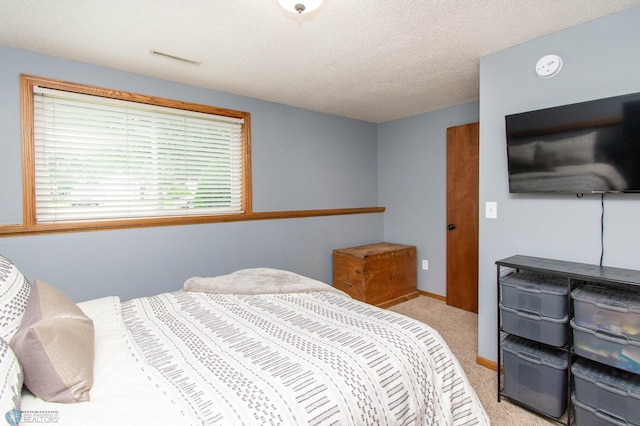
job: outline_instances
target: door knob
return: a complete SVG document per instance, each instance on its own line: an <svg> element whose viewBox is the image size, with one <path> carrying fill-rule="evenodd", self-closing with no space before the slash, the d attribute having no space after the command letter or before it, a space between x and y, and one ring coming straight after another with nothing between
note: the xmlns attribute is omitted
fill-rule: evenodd
<svg viewBox="0 0 640 426"><path fill-rule="evenodd" d="M454 230L455 228L455 224L448 224L447 229L450 230Z"/></svg>

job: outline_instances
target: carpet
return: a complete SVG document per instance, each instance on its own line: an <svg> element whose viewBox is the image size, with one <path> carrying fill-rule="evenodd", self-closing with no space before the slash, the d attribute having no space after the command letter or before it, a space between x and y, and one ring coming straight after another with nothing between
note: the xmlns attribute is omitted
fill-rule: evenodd
<svg viewBox="0 0 640 426"><path fill-rule="evenodd" d="M490 418L492 425L501 426L518 426L522 425L533 426L555 424L550 421L502 399L501 403L497 403L497 372L476 363L478 334L477 314L450 306L443 301L424 296L419 297L388 308L389 309L428 324L441 334L462 366Z"/></svg>

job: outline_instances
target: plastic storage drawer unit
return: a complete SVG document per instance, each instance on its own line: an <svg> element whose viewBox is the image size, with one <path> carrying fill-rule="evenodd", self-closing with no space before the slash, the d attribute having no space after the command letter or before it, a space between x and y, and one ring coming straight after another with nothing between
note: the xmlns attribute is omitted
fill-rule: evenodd
<svg viewBox="0 0 640 426"><path fill-rule="evenodd" d="M566 279L550 276L519 272L514 272L499 279L502 292L502 304L508 308L538 313L542 316L557 319L561 319L567 316L569 312L569 303L568 299L569 287Z"/></svg>
<svg viewBox="0 0 640 426"><path fill-rule="evenodd" d="M603 413L600 417L606 419L613 418L618 420L623 424L640 425L640 377L628 372L581 359L570 367L574 377L575 387L575 400L586 406L588 410L592 408L595 413Z"/></svg>
<svg viewBox="0 0 640 426"><path fill-rule="evenodd" d="M565 411L567 403L567 384L568 352L542 345L511 335L506 337L502 343L504 354L504 392L506 396L529 406L552 417L560 417Z"/></svg>
<svg viewBox="0 0 640 426"><path fill-rule="evenodd" d="M622 290L601 287L594 285L585 285L578 288L571 293L574 301L574 320L577 325L594 330L604 330L640 342L640 295Z"/></svg>
<svg viewBox="0 0 640 426"><path fill-rule="evenodd" d="M505 332L512 334L542 343L558 347L562 347L566 344L569 333L568 315L561 319L544 317L537 313L509 308L500 304L502 316L502 327Z"/></svg>
<svg viewBox="0 0 640 426"><path fill-rule="evenodd" d="M571 326L573 329L574 350L576 354L595 361L628 371L636 374L640 374L640 342L628 339L622 335L618 335L602 330L594 330L579 326L572 319Z"/></svg>

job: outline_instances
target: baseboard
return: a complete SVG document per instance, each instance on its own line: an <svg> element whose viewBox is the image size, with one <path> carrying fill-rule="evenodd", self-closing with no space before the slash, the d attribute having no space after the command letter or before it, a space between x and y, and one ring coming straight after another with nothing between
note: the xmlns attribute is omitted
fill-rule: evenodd
<svg viewBox="0 0 640 426"><path fill-rule="evenodd" d="M437 294L424 291L420 290L418 290L418 293L421 295L435 299L446 302L446 296L442 296Z"/></svg>
<svg viewBox="0 0 640 426"><path fill-rule="evenodd" d="M378 307L385 309L392 306L418 297L419 293L416 291L405 295L388 301L375 305Z"/></svg>
<svg viewBox="0 0 640 426"><path fill-rule="evenodd" d="M490 369L494 371L497 371L497 362L478 356L476 356L476 362L477 364Z"/></svg>

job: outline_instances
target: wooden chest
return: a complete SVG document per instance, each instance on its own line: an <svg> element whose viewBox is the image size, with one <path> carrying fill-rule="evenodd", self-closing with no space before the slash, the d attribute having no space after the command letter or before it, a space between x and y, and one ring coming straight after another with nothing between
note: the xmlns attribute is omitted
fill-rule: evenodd
<svg viewBox="0 0 640 426"><path fill-rule="evenodd" d="M381 307L388 307L418 296L417 287L417 276L416 247L407 245L383 242L374 244L333 250L333 283L334 287L347 293L355 299Z"/></svg>

